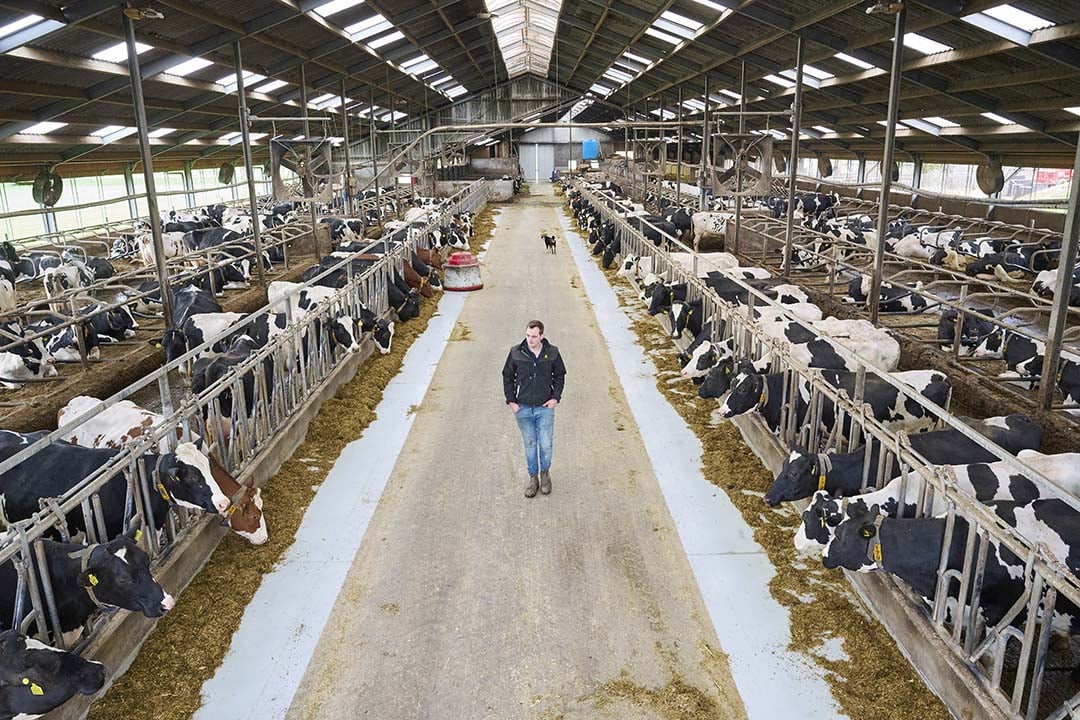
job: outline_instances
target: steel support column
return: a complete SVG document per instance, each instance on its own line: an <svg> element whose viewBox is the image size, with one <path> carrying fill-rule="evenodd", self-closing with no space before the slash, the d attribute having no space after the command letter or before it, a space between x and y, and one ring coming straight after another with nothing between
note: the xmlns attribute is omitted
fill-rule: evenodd
<svg viewBox="0 0 1080 720"><path fill-rule="evenodd" d="M183 177L188 207L194 208L197 204L194 188L193 176L192 172L193 166L193 161L186 161L183 167Z"/></svg>
<svg viewBox="0 0 1080 720"><path fill-rule="evenodd" d="M735 206L734 252L738 253L740 249L740 242L742 215L742 194L736 195ZM746 61L740 61L740 83L739 87L740 103L740 112L745 112L746 108ZM736 157L736 191L742 193L742 176L741 165ZM738 124L738 133L741 135L745 133L745 116L740 114ZM773 162L770 157L767 162ZM740 140L740 144L744 141Z"/></svg>
<svg viewBox="0 0 1080 720"><path fill-rule="evenodd" d="M354 212L354 206L351 188L352 175L350 141L348 114L346 108L346 98L345 79L343 75L341 79L340 88L344 145L344 155L345 167L343 187L345 196L346 216L352 216Z"/></svg>
<svg viewBox="0 0 1080 720"><path fill-rule="evenodd" d="M369 90L369 140L372 165L373 179L376 201L376 205L380 214L380 221L382 216L382 209L380 203L380 197L379 183L377 179L379 173L377 157L377 144L374 107L374 92L373 88Z"/></svg>
<svg viewBox="0 0 1080 720"><path fill-rule="evenodd" d="M678 205L682 206L682 177L683 143L683 129L682 124L684 111L682 86L680 85L678 91L678 120L680 124L678 131L677 156L676 200Z"/></svg>
<svg viewBox="0 0 1080 720"><path fill-rule="evenodd" d="M699 211L707 211L706 188L706 182L707 160L709 153L709 112L710 108L709 85L709 78L706 74L704 82L704 101L705 107L703 112L702 131L702 139L699 178Z"/></svg>
<svg viewBox="0 0 1080 720"><path fill-rule="evenodd" d="M155 262L166 329L174 328L172 312L172 302L160 221L153 170L153 166L140 69L136 44L133 19L122 13L122 20L127 47L128 59L128 68L133 99L133 105L139 141L139 146L147 196L147 205L155 257Z"/></svg>
<svg viewBox="0 0 1080 720"><path fill-rule="evenodd" d="M884 242L888 225L888 216L892 178L891 170L895 152L895 135L898 116L900 88L904 46L903 42L906 20L906 8L901 4L901 9L896 13L892 61L890 71L890 86L884 149L881 165L881 191L879 203L877 235L878 240L874 255L874 267L868 298L870 321L876 324L879 312L881 279L884 260Z"/></svg>
<svg viewBox="0 0 1080 720"><path fill-rule="evenodd" d="M1054 398L1059 375L1060 358L1062 349L1062 337L1069 312L1069 303L1072 286L1072 268L1076 266L1078 239L1080 232L1080 220L1077 216L1080 209L1080 142L1078 144L1074 162L1068 207L1054 291L1054 303L1050 318L1038 397L1038 406L1044 410L1050 410Z"/></svg>
<svg viewBox="0 0 1080 720"><path fill-rule="evenodd" d="M260 287L266 288L265 270L263 264L263 250L261 236L261 218L259 212L253 169L250 139L250 127L244 82L240 39L233 42L233 49L237 87L238 109L242 143L243 159L248 190L249 209L255 254L254 264L257 270L257 276Z"/></svg>
<svg viewBox="0 0 1080 720"><path fill-rule="evenodd" d="M790 272L794 219L796 184L801 123L804 67L804 41L800 35L797 40L796 59L796 82L791 125L791 146L787 169L788 175L788 203L786 217L786 228L783 261L783 275L785 279L790 277Z"/></svg>
<svg viewBox="0 0 1080 720"><path fill-rule="evenodd" d="M135 218L139 217L137 200L134 196L136 193L134 181L134 162L125 163L123 173L126 192L128 196L128 204L130 216Z"/></svg>
<svg viewBox="0 0 1080 720"><path fill-rule="evenodd" d="M300 94L301 114L303 126L303 132L305 139L310 139L310 129L307 86L306 81L306 65L302 62L299 67L300 81ZM320 255L318 241L318 227L316 219L315 201L308 202L312 232L312 241L316 260ZM305 149L305 167L311 167L311 155L310 144ZM310 189L314 196L316 191L313 185Z"/></svg>

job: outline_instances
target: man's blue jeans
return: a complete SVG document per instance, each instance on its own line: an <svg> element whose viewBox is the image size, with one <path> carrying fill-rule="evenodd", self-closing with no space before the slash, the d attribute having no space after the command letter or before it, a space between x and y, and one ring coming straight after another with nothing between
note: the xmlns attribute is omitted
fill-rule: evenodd
<svg viewBox="0 0 1080 720"><path fill-rule="evenodd" d="M550 468L552 453L554 418L554 409L541 406L521 405L515 417L523 437L528 471L529 475L536 475L540 471L546 471Z"/></svg>

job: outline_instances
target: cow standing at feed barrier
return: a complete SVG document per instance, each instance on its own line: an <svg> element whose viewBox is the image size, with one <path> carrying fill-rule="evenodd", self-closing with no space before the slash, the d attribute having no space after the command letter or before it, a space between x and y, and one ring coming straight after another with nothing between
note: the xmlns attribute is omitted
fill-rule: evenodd
<svg viewBox="0 0 1080 720"><path fill-rule="evenodd" d="M44 644L13 629L0 632L0 686L5 689L0 695L0 717L21 720L33 720L61 706L77 694L93 695L100 691L106 681L106 669L101 663L85 660L77 655Z"/></svg>
<svg viewBox="0 0 1080 720"><path fill-rule="evenodd" d="M74 445L118 450L137 444L144 434L165 423L165 417L143 408L128 400L122 400L114 403L66 433L61 439ZM267 541L268 535L260 489L239 483L212 454L207 452L203 438L197 437L193 439L206 457L211 475L224 496L228 497L230 503L221 513L230 528L252 544L261 545ZM77 396L71 400L58 412L57 425L61 428L94 409L103 401L89 396ZM169 440L163 436L158 443L158 451L165 454L169 451ZM181 430L177 428L176 438L181 439Z"/></svg>

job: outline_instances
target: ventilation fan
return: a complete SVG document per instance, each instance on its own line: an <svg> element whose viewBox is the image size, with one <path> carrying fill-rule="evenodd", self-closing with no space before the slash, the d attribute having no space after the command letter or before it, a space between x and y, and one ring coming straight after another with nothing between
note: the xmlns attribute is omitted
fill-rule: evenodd
<svg viewBox="0 0 1080 720"><path fill-rule="evenodd" d="M976 177L977 183L981 191L987 195L999 192L1004 188L1004 177L1000 161L988 158L986 162L978 165L976 171Z"/></svg>
<svg viewBox="0 0 1080 720"><path fill-rule="evenodd" d="M820 178L829 178L833 173L833 166L830 159L822 154L817 157L817 164Z"/></svg>
<svg viewBox="0 0 1080 720"><path fill-rule="evenodd" d="M226 162L221 165L219 169L218 178L219 183L223 185L228 185L232 183L235 171L235 166L231 163Z"/></svg>
<svg viewBox="0 0 1080 720"><path fill-rule="evenodd" d="M63 178L52 169L43 169L36 177L33 184L32 197L38 203L48 207L54 206L60 199L63 189Z"/></svg>

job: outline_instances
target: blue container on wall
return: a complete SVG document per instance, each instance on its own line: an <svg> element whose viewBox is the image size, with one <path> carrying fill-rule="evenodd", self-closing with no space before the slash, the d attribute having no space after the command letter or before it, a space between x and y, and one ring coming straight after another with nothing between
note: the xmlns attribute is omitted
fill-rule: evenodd
<svg viewBox="0 0 1080 720"><path fill-rule="evenodd" d="M582 142L582 160L591 160L598 159L599 155L599 141L595 139L589 139Z"/></svg>

